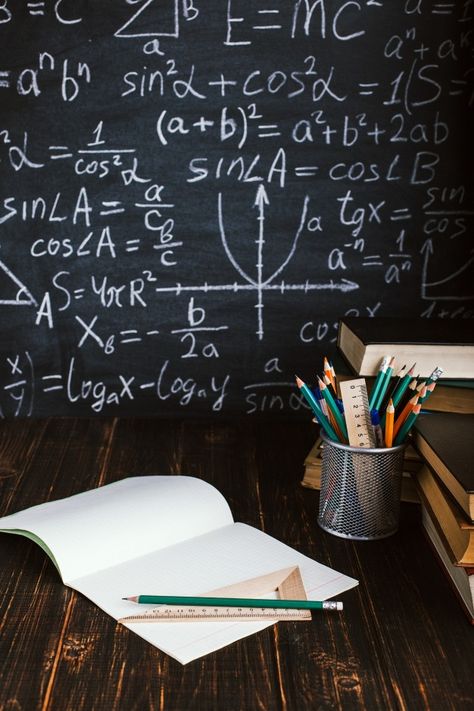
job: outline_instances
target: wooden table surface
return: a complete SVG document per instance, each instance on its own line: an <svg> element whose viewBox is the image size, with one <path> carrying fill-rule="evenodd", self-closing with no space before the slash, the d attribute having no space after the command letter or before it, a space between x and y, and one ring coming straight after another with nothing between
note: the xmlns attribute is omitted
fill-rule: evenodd
<svg viewBox="0 0 474 711"><path fill-rule="evenodd" d="M145 642L61 582L55 567L37 545L21 537L0 535L1 590L0 595L0 711L89 711L93 710L234 711L327 711L335 709L456 711L474 708L474 634L422 533L418 505L403 504L399 534L378 542L351 542L323 532L316 523L318 492L302 488L303 460L316 438L312 423L248 421L244 423L138 419L55 419L0 422L0 515L4 515L44 501L63 497L135 474L188 474L208 480L226 496L236 520L259 527L305 554L358 579L361 585L341 595L345 606L342 614L315 614L311 623L284 622L184 666Z"/></svg>

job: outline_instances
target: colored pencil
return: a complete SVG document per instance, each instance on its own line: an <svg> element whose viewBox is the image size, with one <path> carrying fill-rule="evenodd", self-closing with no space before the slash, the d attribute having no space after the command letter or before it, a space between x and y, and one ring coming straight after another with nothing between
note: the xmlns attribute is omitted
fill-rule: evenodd
<svg viewBox="0 0 474 711"><path fill-rule="evenodd" d="M404 376L398 385L394 393L392 398L394 407L396 408L402 398L414 376L414 369L416 364L413 365Z"/></svg>
<svg viewBox="0 0 474 711"><path fill-rule="evenodd" d="M440 378L444 371L444 369L439 366L437 366L433 371L428 378L426 382L427 385L433 382L435 382Z"/></svg>
<svg viewBox="0 0 474 711"><path fill-rule="evenodd" d="M323 381L318 377L318 384L322 394L328 404L328 408L334 417L337 424L347 442L348 436L347 430L344 419L340 411L338 406L333 397L329 389Z"/></svg>
<svg viewBox="0 0 474 711"><path fill-rule="evenodd" d="M427 400L435 388L436 386L436 381L433 381L427 385L424 389L424 393L420 398L419 402L422 403Z"/></svg>
<svg viewBox="0 0 474 711"><path fill-rule="evenodd" d="M316 390L316 397L322 411L324 415L328 418L329 418L329 414L326 401L323 396L318 386L315 390Z"/></svg>
<svg viewBox="0 0 474 711"><path fill-rule="evenodd" d="M419 375L413 378L406 389L402 397L396 406L396 416L402 412L408 402L417 394L416 390L417 388Z"/></svg>
<svg viewBox="0 0 474 711"><path fill-rule="evenodd" d="M379 414L377 410L373 409L370 414L371 416L371 422L374 430L374 434L377 447L384 447L384 439L381 425L380 424L380 419Z"/></svg>
<svg viewBox="0 0 474 711"><path fill-rule="evenodd" d="M397 417L395 421L394 426L393 437L395 438L399 430L415 406L417 405L419 397L416 393L406 404L401 413Z"/></svg>
<svg viewBox="0 0 474 711"><path fill-rule="evenodd" d="M316 399L308 386L297 376L295 376L297 386L300 390L314 413L316 420L323 428L329 438L335 441L339 441L339 438L332 426L328 421L320 407Z"/></svg>
<svg viewBox="0 0 474 711"><path fill-rule="evenodd" d="M369 405L370 409L373 409L375 400L377 398L381 383L385 374L386 369L390 361L390 356L384 356L381 362L373 387L371 391L369 401Z"/></svg>
<svg viewBox="0 0 474 711"><path fill-rule="evenodd" d="M402 385L406 385L407 388L411 378L406 371L406 365L403 365L394 378L392 386L388 389L382 402L379 407L379 410L383 410L383 414L381 418L381 426L384 427L385 425L386 409L391 398L392 399L394 407L396 407L395 396L400 388L402 395L405 388L402 389ZM401 398L400 394L399 400Z"/></svg>
<svg viewBox="0 0 474 711"><path fill-rule="evenodd" d="M427 383L425 382L427 381L423 380L419 382L418 383L416 389L418 393L419 395L423 389L424 388L425 388Z"/></svg>
<svg viewBox="0 0 474 711"><path fill-rule="evenodd" d="M406 365L403 365L391 380L390 385L386 392L382 402L379 408L380 412L382 409L385 413L389 400L392 399L396 391L402 380L406 374Z"/></svg>
<svg viewBox="0 0 474 711"><path fill-rule="evenodd" d="M337 395L336 387L334 378L332 370L329 362L327 358L328 357L324 357L323 368L324 373L328 380L328 383L331 387L335 395Z"/></svg>
<svg viewBox="0 0 474 711"><path fill-rule="evenodd" d="M334 368L331 361L329 361L330 370L331 370L332 377L334 384L334 389L337 396L338 385L337 384L337 376Z"/></svg>
<svg viewBox="0 0 474 711"><path fill-rule="evenodd" d="M390 399L386 410L385 427L385 437L384 439L386 447L392 447L393 441L394 419L394 414L395 410L392 399Z"/></svg>
<svg viewBox="0 0 474 711"><path fill-rule="evenodd" d="M400 429L395 439L394 444L397 445L402 444L405 440L407 435L414 423L421 410L421 405L417 403L413 408Z"/></svg>
<svg viewBox="0 0 474 711"><path fill-rule="evenodd" d="M200 606L235 607L244 607L248 608L252 607L277 609L300 609L343 610L343 603L339 601L324 601L281 599L241 598L189 596L151 595L140 595L121 598L138 604Z"/></svg>
<svg viewBox="0 0 474 711"><path fill-rule="evenodd" d="M380 411L380 408L385 394L390 382L393 371L393 368L395 359L396 358L392 357L381 381L378 394L373 404L374 408Z"/></svg>
<svg viewBox="0 0 474 711"><path fill-rule="evenodd" d="M329 421L336 433L339 441L342 442L344 441L344 436L342 431L332 411L328 405L328 399L324 397L322 393L320 388L318 388L324 403L325 407L324 411ZM323 375L323 380L327 387L329 393L331 385L328 376Z"/></svg>

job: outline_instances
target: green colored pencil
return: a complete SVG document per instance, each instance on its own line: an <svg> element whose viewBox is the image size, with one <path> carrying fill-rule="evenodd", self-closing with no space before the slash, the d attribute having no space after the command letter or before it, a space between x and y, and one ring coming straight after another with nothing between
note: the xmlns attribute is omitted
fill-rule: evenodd
<svg viewBox="0 0 474 711"><path fill-rule="evenodd" d="M393 367L395 359L392 357L380 383L378 393L373 405L374 409L380 410L381 405L390 382L393 371Z"/></svg>
<svg viewBox="0 0 474 711"><path fill-rule="evenodd" d="M370 392L369 406L371 410L374 409L374 403L378 395L379 390L385 374L386 369L390 361L390 356L384 356L380 365L371 393Z"/></svg>
<svg viewBox="0 0 474 711"><path fill-rule="evenodd" d="M158 604L171 605L202 606L258 608L287 609L306 609L339 610L343 610L343 603L339 601L288 600L284 599L236 598L189 596L147 595L130 596L121 599L141 604Z"/></svg>
<svg viewBox="0 0 474 711"><path fill-rule="evenodd" d="M436 381L440 378L444 371L441 367L437 366L430 375L426 381L425 385L428 385Z"/></svg>
<svg viewBox="0 0 474 711"><path fill-rule="evenodd" d="M412 410L398 432L393 444L396 446L403 443L416 418L419 414L421 409L421 405L417 404Z"/></svg>
<svg viewBox="0 0 474 711"><path fill-rule="evenodd" d="M400 378L398 382L394 387L391 394L392 403L395 408L397 407L400 401L407 390L414 377L414 370L416 362L405 375ZM385 412L381 418L381 422L382 428L385 424Z"/></svg>
<svg viewBox="0 0 474 711"><path fill-rule="evenodd" d="M432 382L425 386L423 390L419 400L420 404L427 400L427 399L431 394L435 388L436 386L436 381L432 381Z"/></svg>
<svg viewBox="0 0 474 711"><path fill-rule="evenodd" d="M339 437L327 419L320 406L310 389L298 376L295 376L297 385L303 394L314 413L317 421L323 428L328 437L334 441L339 442Z"/></svg>
<svg viewBox="0 0 474 711"><path fill-rule="evenodd" d="M392 399L394 407L396 408L407 389L411 381L414 376L414 370L416 363L415 363L406 374L402 379L398 385Z"/></svg>
<svg viewBox="0 0 474 711"><path fill-rule="evenodd" d="M318 383L321 393L326 401L329 408L343 435L347 441L348 437L347 428L343 417L336 402L335 401L327 385L318 377Z"/></svg>

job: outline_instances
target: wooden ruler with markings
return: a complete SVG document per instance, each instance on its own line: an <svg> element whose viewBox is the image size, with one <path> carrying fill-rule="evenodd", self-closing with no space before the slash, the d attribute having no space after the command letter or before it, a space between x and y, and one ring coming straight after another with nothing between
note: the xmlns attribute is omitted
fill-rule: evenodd
<svg viewBox="0 0 474 711"><path fill-rule="evenodd" d="M311 610L280 608L189 606L172 606L162 605L138 614L131 615L117 620L124 624L145 623L187 622L258 621L276 622L281 620L296 621L307 621L312 619ZM297 565L215 590L206 594L219 597L252 597L277 590L279 599L307 600L306 593L300 571Z"/></svg>
<svg viewBox="0 0 474 711"><path fill-rule="evenodd" d="M339 382L339 384L350 446L365 448L374 448L376 445L374 432L371 419L366 383L364 378L351 380Z"/></svg>

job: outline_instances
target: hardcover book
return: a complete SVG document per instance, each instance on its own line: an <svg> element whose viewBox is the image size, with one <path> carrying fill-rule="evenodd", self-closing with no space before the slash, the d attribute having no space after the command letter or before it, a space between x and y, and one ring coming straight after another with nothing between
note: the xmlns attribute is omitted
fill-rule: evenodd
<svg viewBox="0 0 474 711"><path fill-rule="evenodd" d="M474 567L474 525L466 517L463 512L445 491L435 474L431 471L428 465L424 465L414 476L418 486L422 502L429 511L440 535L444 542L451 561L457 565L468 567Z"/></svg>
<svg viewBox="0 0 474 711"><path fill-rule="evenodd" d="M385 355L394 356L399 366L406 362L409 367L416 361L416 369L421 377L427 377L438 365L444 369L443 378L466 379L474 378L474 331L471 320L463 319L437 319L373 317L346 317L340 320L337 345L340 351L357 374L364 376L375 376L382 359Z"/></svg>
<svg viewBox="0 0 474 711"><path fill-rule="evenodd" d="M474 521L474 415L451 413L436 413L434 414L422 414L417 418L413 430L413 439L414 445L420 454L428 463L461 507L470 520Z"/></svg>
<svg viewBox="0 0 474 711"><path fill-rule="evenodd" d="M448 578L459 600L471 623L474 624L474 568L466 568L454 565L451 561L447 550L428 509L422 505L422 522L424 530L439 563L443 571Z"/></svg>

